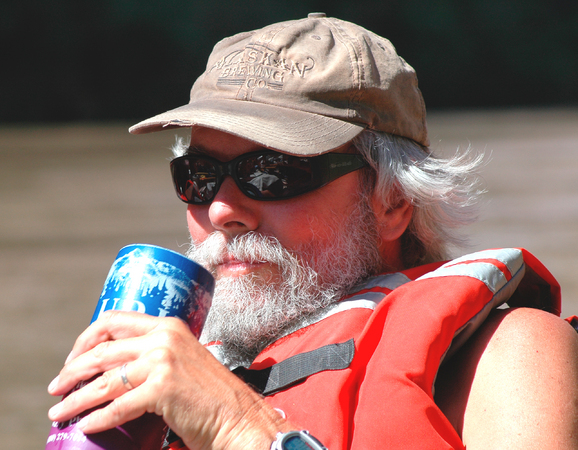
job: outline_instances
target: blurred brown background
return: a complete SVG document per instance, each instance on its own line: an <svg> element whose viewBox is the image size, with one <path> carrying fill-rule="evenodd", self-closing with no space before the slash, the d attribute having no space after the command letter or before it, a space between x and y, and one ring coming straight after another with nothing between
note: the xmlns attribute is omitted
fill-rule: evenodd
<svg viewBox="0 0 578 450"><path fill-rule="evenodd" d="M175 133L171 131L134 137L127 133L128 123L103 125L12 126L0 128L0 352L0 448L43 449L50 425L45 413L55 400L46 393L46 386L58 372L76 337L88 324L108 270L118 250L125 245L138 242L155 244L182 251L188 241L183 204L176 197L172 189L167 163ZM500 246L524 246L538 256L558 278L563 288L565 316L578 313L578 278L575 274L578 237L578 109L518 110L431 112L429 119L432 147L439 152L448 153L471 146L492 156L482 175L489 191L480 222L469 229L471 244L467 251Z"/></svg>

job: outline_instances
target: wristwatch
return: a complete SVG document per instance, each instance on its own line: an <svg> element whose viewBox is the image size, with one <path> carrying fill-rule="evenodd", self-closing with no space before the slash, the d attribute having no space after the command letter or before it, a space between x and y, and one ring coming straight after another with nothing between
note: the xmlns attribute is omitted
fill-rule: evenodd
<svg viewBox="0 0 578 450"><path fill-rule="evenodd" d="M285 433L278 432L276 439L271 446L271 450L326 450L328 449L315 438L309 434L308 430L304 430L300 431L293 431Z"/></svg>

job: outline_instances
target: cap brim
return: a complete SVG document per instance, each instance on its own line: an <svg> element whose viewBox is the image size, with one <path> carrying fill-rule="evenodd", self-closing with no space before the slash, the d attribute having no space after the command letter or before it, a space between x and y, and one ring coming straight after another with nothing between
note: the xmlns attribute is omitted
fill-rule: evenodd
<svg viewBox="0 0 578 450"><path fill-rule="evenodd" d="M215 129L247 139L269 148L300 155L314 155L328 152L349 142L367 127L362 124L358 124L321 115L267 104L240 100L212 99L196 101L145 120L131 127L129 131L134 134L146 133L171 128L201 126Z"/></svg>

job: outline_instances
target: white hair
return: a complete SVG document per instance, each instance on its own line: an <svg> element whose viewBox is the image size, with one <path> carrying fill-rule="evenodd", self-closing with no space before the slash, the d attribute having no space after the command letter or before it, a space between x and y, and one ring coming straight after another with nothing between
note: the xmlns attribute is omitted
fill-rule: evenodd
<svg viewBox="0 0 578 450"><path fill-rule="evenodd" d="M185 155L190 145L190 137L186 138L175 134L175 141L171 148L174 158L176 158Z"/></svg>
<svg viewBox="0 0 578 450"><path fill-rule="evenodd" d="M478 171L484 159L484 154L473 155L470 149L449 159L439 158L431 154L428 150L410 139L371 130L366 130L355 138L353 142L357 149L368 162L370 166L362 180L363 188L378 195L386 209L394 207L402 201L409 201L413 206L413 215L409 226L402 238L402 259L406 268L441 260L448 259L450 246L461 247L465 242L456 229L477 220L479 197L485 192L480 186Z"/></svg>

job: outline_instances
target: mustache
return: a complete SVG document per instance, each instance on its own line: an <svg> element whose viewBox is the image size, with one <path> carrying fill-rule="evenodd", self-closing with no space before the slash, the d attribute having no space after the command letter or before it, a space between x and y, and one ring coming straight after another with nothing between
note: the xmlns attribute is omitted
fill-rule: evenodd
<svg viewBox="0 0 578 450"><path fill-rule="evenodd" d="M250 232L232 237L227 236L218 230L208 236L203 242L199 243L192 242L186 255L212 272L220 264L232 259L250 263L269 263L281 266L285 265L289 262L298 262L298 256L284 247L277 238L256 232Z"/></svg>

